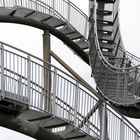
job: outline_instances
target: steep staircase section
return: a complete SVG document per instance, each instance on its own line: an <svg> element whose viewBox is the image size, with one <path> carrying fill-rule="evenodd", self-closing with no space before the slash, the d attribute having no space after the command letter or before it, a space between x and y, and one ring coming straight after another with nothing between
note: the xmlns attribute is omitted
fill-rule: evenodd
<svg viewBox="0 0 140 140"><path fill-rule="evenodd" d="M15 0L7 1L9 0L4 0L0 2L0 21L5 22L10 22L24 24L36 27L45 30L49 30L52 34L56 36L64 42L79 56L83 59L86 63L91 64L93 74L97 83L97 85L100 90L106 97L110 101L125 108L134 107L138 113L139 111L139 72L139 67L135 67L135 63L139 64L139 59L125 51L121 38L119 27L118 16L118 10L119 0L98 0L90 1L90 14L89 21L90 23L89 38L88 37L88 18L85 14L69 1L62 0L60 1L55 0L49 3L49 1L37 0ZM126 115L133 116L134 115L130 113L131 114L125 113ZM89 39L89 44L88 43L87 39ZM90 56L90 63L89 60L89 54ZM62 6L63 4L63 8L59 8ZM90 51L88 50L90 45ZM73 14L75 16L73 19Z"/></svg>
<svg viewBox="0 0 140 140"><path fill-rule="evenodd" d="M132 140L140 137L140 132L125 118L119 113L115 111L113 107L104 100L100 101L101 97L100 96L96 97L91 90L87 89L84 84L80 82L61 70L42 60L28 53L2 42L1 41L0 46L1 57L0 62L0 81L1 90L0 94L1 98L0 102L3 106L4 111L10 110L10 112L14 112L21 119L39 126L61 136L62 138L74 140L78 139L83 140L91 140L108 139L113 140L117 138ZM70 1L60 0L53 0L49 5L48 1L44 2L40 0L4 0L0 2L1 6L0 11L0 21L13 22L24 24L36 27L44 30L48 30L67 44L87 63L89 63L88 54L85 53L89 51L87 40L87 17L75 6ZM113 35L113 33L116 23L112 11L107 9L103 10L103 5L107 4L111 5L116 2L109 0L103 1L101 0L97 3L103 3L98 5L99 21L97 28L100 35L100 45L102 45L104 57L99 52L101 48L97 48L98 43L96 37L98 37L95 31L94 24L90 24L89 41L90 45L91 65L96 67L92 70L95 75L97 83L101 89L105 94L111 92L105 96L114 103L120 108L124 100L120 101L122 98L117 98L119 102L115 98L111 84L115 85L122 78L124 82L118 84L119 86L118 91L125 87L124 93L126 93L127 72L129 71L125 69L121 69L119 73L116 70L116 65L123 67L127 64L122 62L122 58L123 54L117 46L117 38L120 38L118 27ZM135 84L131 80L139 77L132 70L129 74L130 80L129 85L130 87ZM91 0L92 5L91 10L90 23L94 23L96 18L92 15L96 13L93 8L94 4ZM67 10L61 9L60 5L64 5L64 1L66 4ZM69 18L76 12L76 20ZM116 45L111 41L114 40L114 34L119 37L115 37L116 41ZM44 75L48 74L49 78L46 79ZM106 15L106 22L102 21ZM125 104L129 104L125 97ZM122 97L124 92L119 92ZM114 57L115 51L118 57ZM105 56L108 61L103 60ZM49 65L49 69L44 66ZM50 79L46 85L46 80ZM81 20L77 19L82 16ZM110 23L109 27L106 23ZM121 58L121 62L117 60ZM106 66L110 66L108 70ZM125 78L123 73L121 72L125 72ZM72 11L73 14L68 13Z"/></svg>
<svg viewBox="0 0 140 140"><path fill-rule="evenodd" d="M121 112L131 117L140 117L138 113L131 113L131 109L135 107L136 112L139 112L139 101L140 103L139 96L140 96L139 89L139 66L136 66L140 63L139 58L138 58L133 55L129 53L124 49L123 44L121 38L119 26L118 11L119 0L107 0L99 1L101 0L90 1L90 19L89 17L90 25L89 43L90 45L90 60L92 69L92 73L94 77L97 84L97 87L104 96L112 103L117 105L117 109L119 108L118 106L122 107L124 109L120 109ZM127 113L127 109L129 110Z"/></svg>
<svg viewBox="0 0 140 140"><path fill-rule="evenodd" d="M100 126L98 122L98 112L96 107L99 103L99 100L95 96L91 96L91 92L83 85L78 81L74 78L58 68L41 59L26 52L9 45L1 42L0 46L0 112L4 112L6 114L11 114L17 117L21 120L24 120L44 129L45 129L59 135L65 139L75 139L98 140L100 136ZM44 66L49 65L50 70L49 68ZM45 77L49 76L49 80ZM82 103L80 102L82 98Z"/></svg>
<svg viewBox="0 0 140 140"><path fill-rule="evenodd" d="M0 21L3 22L10 22L23 24L31 26L45 30L49 30L49 32L64 42L69 47L79 56L87 63L89 64L89 61L88 54L84 52L89 49L87 39L88 35L88 17L79 9L74 4L69 1L61 0L53 0L52 2L40 0L23 0L25 1L19 0L15 0L7 1L9 0L4 0L0 2ZM76 16L76 21L75 19Z"/></svg>
<svg viewBox="0 0 140 140"><path fill-rule="evenodd" d="M52 136L56 136L58 135L67 140L97 140L101 139L104 131L104 137L108 137L108 139L115 140L114 138L115 134L118 138L123 134L125 138L124 139L130 140L140 137L140 132L125 118L119 113L114 110L114 108L107 103L95 96L92 90L88 89L84 84L79 82L79 81L58 68L39 58L5 43L0 42L0 57L1 55L0 64L0 111L2 116L1 121L5 115L9 114L11 123L1 124L11 129L16 122L17 124L16 126L20 127L23 131L16 129L14 130L30 135L29 133L24 133L28 130L27 128L31 129L33 127L40 128L40 133L45 130L45 132L51 131ZM48 73L49 81L45 78ZM121 132L124 127L127 131ZM49 65L50 70L49 68L44 66ZM119 129L116 131L116 127ZM48 83L46 87L46 82ZM114 123L116 124L114 127Z"/></svg>

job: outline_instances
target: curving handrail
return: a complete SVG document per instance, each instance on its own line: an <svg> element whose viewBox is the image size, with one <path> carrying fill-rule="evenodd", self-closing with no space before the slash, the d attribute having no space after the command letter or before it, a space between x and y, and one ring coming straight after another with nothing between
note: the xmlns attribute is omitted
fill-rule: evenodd
<svg viewBox="0 0 140 140"><path fill-rule="evenodd" d="M0 71L1 69L0 78L1 78L0 83L0 89L4 89L3 90L5 94L0 96L14 99L22 103L28 104L33 108L31 109L45 110L62 119L62 118L72 125L76 127L84 120L84 117L87 113L98 101L97 97L93 96L91 92L88 90L74 78L61 70L45 61L42 60L30 54L15 48L7 44L1 42L1 46L0 50L1 54ZM91 120L88 120L89 126L86 123L78 129L82 129L85 133L88 127L90 133L92 133L92 135L98 137L100 134L99 129L99 125L96 121L95 125ZM47 79L44 79L44 74L50 76L51 79L48 84L51 85L48 87L45 86ZM90 116L90 119L97 120L98 115L96 117ZM83 98L82 103L76 101ZM4 71L2 71L3 67L2 64L4 64ZM5 83L3 88L3 78ZM91 105L88 107L87 109L87 105ZM95 114L98 114L97 111ZM84 108L85 105L85 110Z"/></svg>
<svg viewBox="0 0 140 140"><path fill-rule="evenodd" d="M96 80L98 88L107 99L112 102L121 105L130 105L135 104L139 102L139 98L140 94L139 89L140 88L138 82L139 84L140 78L140 59L137 57L126 51L125 50L123 47L124 46L117 46L119 45L114 42L114 48L117 47L118 47L118 55L119 53L121 54L119 58L119 56L110 57L112 56L107 56L105 57L102 52L100 45L99 40L100 35L98 35L98 31L97 14L97 7L96 5L97 1L95 0L94 3L94 11L93 18L94 22L90 25L94 27L90 29L93 30L89 32L92 32L94 35L94 39L93 37L95 47L100 61L103 65L101 69L102 69L99 75L99 78L97 79ZM108 78L111 73L114 78L115 83L114 81L115 87L114 84L111 88L111 82L108 81L112 78ZM103 79L105 76L105 80L107 82L103 85L98 82L102 75ZM122 99L119 99L119 94L123 95ZM114 24L119 24L118 21L114 21L117 22ZM90 62L92 66L94 62ZM119 3L118 1L115 1L115 3ZM115 13L114 8L112 12ZM110 96L110 91L112 92ZM94 56L89 56L92 57L96 57ZM116 8L118 8L119 7L114 7Z"/></svg>
<svg viewBox="0 0 140 140"><path fill-rule="evenodd" d="M48 112L66 121L70 124L76 127L85 133L91 136L98 138L101 136L102 125L100 125L99 120L100 117L98 112L100 108L94 108L96 104L100 102L98 98L93 95L92 91L89 90L83 85L74 78L61 70L45 61L44 61L39 58L5 43L0 42L1 46L0 51L1 55L0 68L1 71L0 76L0 91L3 89L4 93L6 93L1 95L1 96L16 100L22 103L29 104L31 108L42 112ZM106 106L106 110L107 114L106 116L108 120L108 137L113 140L115 136L120 137L121 135L120 131L124 126L131 133L127 135L127 131L125 132L125 136L124 140L132 140L136 137L140 138L140 133L130 122L114 109L114 108L104 101L106 105L102 104L101 107ZM52 79L48 81L50 85L48 88L45 85L46 81L43 77L47 72L50 77ZM116 123L119 130L116 133L116 128L112 122ZM4 79L5 83L4 88L1 80ZM130 139L128 136L131 134ZM51 103L51 105L48 104Z"/></svg>
<svg viewBox="0 0 140 140"><path fill-rule="evenodd" d="M67 120L73 125L73 124L77 127L82 121L83 123L83 118L98 101L97 97L92 97L90 91L89 93L83 89L81 89L81 85L78 82L74 83L68 80L70 77L65 78L61 75L65 75L63 72L58 70L61 74L60 74L55 70L49 70L52 79L55 79L51 84L52 87L51 90L45 89L47 90L43 90L40 87L44 86L44 82L42 83L39 77L44 74L44 71L48 73L48 70L48 69L43 66L44 61L37 60L37 62L31 59L29 54L26 59L22 56L20 56L13 52L1 49L1 53L4 51L7 56L8 53L13 55L12 59L9 61L13 60L14 64L24 61L25 70L24 68L22 72L22 67L15 67L11 66L7 60L10 56L2 57L7 59L5 60L1 59L1 65L6 61L6 66L10 67L11 71L9 72L3 67L1 67L1 79L5 78L4 71L10 78L11 76L12 81L4 79L7 82L17 85L13 91L7 85L7 89L11 92L17 93L17 90L20 90L20 94L28 98L29 103L33 108L37 108L39 110L44 110L46 106L45 105L45 94L43 93L49 92L51 96L47 98L47 103L52 102L53 105L46 109L51 110L54 115ZM5 7L9 7L19 6L28 8L32 8L41 12L46 12L46 10L51 9L51 14L53 14L68 21L68 25L72 25L76 29L87 39L87 27L88 21L85 16L85 15L80 12L77 7L72 5L69 1L61 1L62 2L66 3L67 10L64 10L60 15L59 6L63 3L59 3L60 1L56 0L46 1L37 1L17 0L9 1L3 0L1 4ZM96 112L89 117L88 115L88 121L86 121L84 125L81 129L87 133L98 137L100 134L99 130L103 129L99 125L97 121L99 117ZM122 117L121 115L116 113L112 112L107 107L108 117L110 111L116 120L116 114L117 114L117 118L120 123L123 122L121 125L126 125L124 126L131 130L132 136L139 137L139 131L130 124L126 119L118 117L119 115ZM69 108L66 104L62 104L67 102L66 95L61 95L59 90L64 90L63 92L67 91L67 94L72 93L72 97L76 101L81 99L86 98L82 103L72 101L72 98L69 103L71 107ZM98 47L97 49L99 55L104 61L104 66L110 66L110 70L118 69L112 65L102 56L102 54L98 42L98 36L96 36L97 41L96 43ZM18 78L11 72L15 70L20 71L20 75L26 77L27 80L23 79L26 84L22 84L22 82L13 82L13 78ZM74 20L71 16L71 11L75 12L76 11L80 18L78 22L72 21ZM70 88L65 89L62 83L63 79L66 86L71 85ZM127 71L128 68L118 68L122 73L123 70ZM114 137L112 133L113 132L109 131L109 138ZM1 81L2 94L5 88ZM113 129L115 132L115 130L111 124L109 130ZM29 71L36 67L37 67L36 71ZM56 8L55 5L58 2L60 5ZM47 6L46 2L49 2L50 6ZM56 87L60 84L61 85L57 90ZM59 113L54 111L58 108ZM80 23L81 18L85 22L81 22ZM95 124L94 131L94 133L92 129ZM17 57L16 62L14 61L15 57ZM25 92L21 91L21 86L24 91ZM82 111L84 106L85 112ZM78 108L81 112L77 112ZM132 140L132 138L128 138L128 140ZM85 28L83 28L83 23L84 23ZM2 44L6 46L7 44L1 43ZM119 132L118 136L122 135ZM93 125L94 120L96 123ZM33 59L37 59L34 56ZM71 8L74 9L70 11ZM66 16L67 14L67 18L65 18ZM51 65L47 63L49 66ZM58 98L62 98L61 100ZM70 108L74 108L74 110ZM81 25L79 25L82 24L82 28ZM57 81L57 83L54 82ZM75 94L78 93L78 95ZM90 100L90 102L87 101ZM112 106L111 109L112 111Z"/></svg>
<svg viewBox="0 0 140 140"><path fill-rule="evenodd" d="M68 0L9 0L4 0L0 2L0 7L10 8L15 7L21 7L30 9L38 11L46 14L50 14L50 15L58 18L67 22L67 26L71 26L77 30L86 39L88 38L88 16L78 8L78 7Z"/></svg>
<svg viewBox="0 0 140 140"><path fill-rule="evenodd" d="M119 51L123 52L124 53L125 51L126 55L125 58L127 58L129 60L133 61L134 58L134 61L138 61L134 63L138 63L137 65L135 64L133 65L135 66L127 67L129 68L123 67L124 68L116 67L109 62L103 54L99 44L99 42L97 30L97 19L96 21L97 17L96 12L97 9L95 9L94 16L95 21L94 24L95 22L94 27L95 42L96 49L101 60L103 60L103 63L108 67L113 70L115 71L113 72L119 72L123 70L129 70L140 67L139 61L140 63L140 58L139 58L136 56L125 50L124 50L120 47L119 46ZM114 43L115 47L116 46L119 45Z"/></svg>

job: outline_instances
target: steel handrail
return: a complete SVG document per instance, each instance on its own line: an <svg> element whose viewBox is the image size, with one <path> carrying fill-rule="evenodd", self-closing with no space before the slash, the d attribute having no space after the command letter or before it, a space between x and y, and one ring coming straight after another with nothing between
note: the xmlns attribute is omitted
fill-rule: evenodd
<svg viewBox="0 0 140 140"><path fill-rule="evenodd" d="M20 49L17 49L14 47L5 43L2 43L1 41L1 45L5 47L9 47L10 49L10 50L6 49L3 50L6 51L5 54L7 57L7 53L6 52L10 53L8 54L14 54L12 55L17 56L23 58L27 61L28 61L28 60L25 56L25 55L28 56L30 55L30 57L37 59L38 62L38 60L41 61L43 66L43 62L44 63L45 63L49 65L50 65L50 69L49 69L46 67L44 65L43 68L48 69L48 71L52 71L54 74L54 70L51 70L51 67L53 67L53 69L57 69L58 72L59 70L62 74L62 75L58 73L57 76L58 76L65 80L70 84L71 84L75 87L78 85L74 83L77 83L78 81L70 75L56 67L41 59L36 57L35 55L35 57L32 55L24 51L21 51L20 50ZM23 81L27 81L28 79L28 78L21 75L16 72L11 70L12 69L4 68L5 72L5 73L10 72L7 74L10 76L12 73L14 76L11 77L11 78L18 83L18 79L14 79L14 78L16 74L16 77L19 77L23 79ZM40 85L39 86L37 82L36 84L35 82L31 80L32 81L30 81L32 85L31 88L32 90L36 90L38 94L39 93L41 96L40 90L39 92L40 89L44 91L46 89L44 88ZM92 96L80 86L79 89L82 92L87 93L85 94L94 100L97 101L99 100L96 100L96 96L95 99L92 94ZM63 101L59 99L59 95L58 98L56 95L56 99L57 99L62 103L65 105L63 106L62 106L64 110L68 107L68 105L65 101L61 102ZM85 118L84 117L80 112L76 112L78 113L77 119L80 121L84 120L82 119L83 120L79 120L79 117ZM35 61L33 60L29 60L31 61L36 65L42 66L41 65L41 64L36 62L34 62ZM24 83L22 82L21 84L27 87L28 86L26 82ZM75 110L74 108L69 105L70 109ZM91 123L93 122L87 121L91 124L90 125L94 126L95 125ZM18 51L19 52L19 51L21 52L22 55L20 55L20 53L16 53L14 53ZM35 88L34 87L34 86L38 88L37 89ZM66 105L67 106L66 108L64 107ZM66 110L67 112L70 110ZM66 77L62 76L65 75ZM4 76L8 77L6 75ZM1 66L0 68L1 70ZM9 74L9 73L11 74L9 75ZM12 49L12 52L11 50ZM72 80L69 80L70 79Z"/></svg>
<svg viewBox="0 0 140 140"><path fill-rule="evenodd" d="M123 118L127 123L126 124L128 128L129 126L130 130L132 126L133 130L136 130L138 134L140 134L139 130L138 130L124 117L110 105L111 104L106 103L108 107L107 110L109 110L114 116L118 116L117 117L121 122L121 118ZM10 48L15 49L19 51L20 51L20 49L16 49L16 48L11 46L5 43L0 42L2 43L0 44L8 45L8 47L12 47ZM95 101L96 100L93 96L89 94L85 91L84 91L89 97L90 98L92 99L93 97ZM43 61L41 62L46 62L48 64L47 62L42 60L39 58L38 58L35 56L36 59L39 60ZM21 51L21 53L26 53L24 54L29 55L29 53L24 52L26 51ZM64 101L63 101L66 106L67 106L67 103ZM116 112L118 113L115 113L111 110L114 110ZM79 113L81 112L78 112L79 116L80 114ZM81 113L82 116L81 116L83 119L83 116ZM58 96L57 99L59 99L60 100ZM30 56L34 57L33 55ZM72 78L74 77L69 76ZM34 106L35 108L37 107L35 106ZM120 117L118 117L119 114ZM96 125L95 129L97 127ZM55 65L54 67L56 68ZM74 85L76 86L75 83ZM83 90L85 89L80 89ZM74 109L73 106L72 108ZM89 121L91 124L90 120ZM68 78L67 80L69 80ZM81 88L80 86L79 88ZM39 110L41 110L40 108ZM78 117L77 119L79 119ZM105 100L104 101L105 103Z"/></svg>
<svg viewBox="0 0 140 140"><path fill-rule="evenodd" d="M3 1L1 5L6 8L19 7L21 7L35 10L41 12L45 13L45 10L43 12L41 8L49 10L50 10L51 14L53 15L50 15L59 18L67 23L67 26L69 26L73 28L79 32L85 39L86 41L87 39L88 35L88 29L87 31L88 25L88 16L78 8L78 7L68 0L62 0L59 2L60 1L50 0L46 1L42 0L23 0L25 1L19 0L14 0L10 1L4 0ZM72 19L75 18L68 14L70 14L71 10L75 10L72 12L77 12L78 15L76 15L79 20L83 22L83 24L81 27L81 22L74 22L76 21ZM61 7L62 11L63 10L65 11L62 13L56 8L50 4L54 2L54 5L57 1L59 5L57 6ZM62 3L66 5L65 8L60 4ZM28 5L29 3L30 1L32 6L32 7ZM65 15L66 13L67 11L67 16ZM54 12L54 16L53 14ZM33 7L34 6L36 7Z"/></svg>
<svg viewBox="0 0 140 140"><path fill-rule="evenodd" d="M110 70L114 71L116 73L124 73L124 71L128 71L127 72L130 70L135 69L139 67L140 67L140 63L139 65L127 68L124 68L116 67L110 63L109 62L104 56L100 47L99 42L97 30L97 22L96 18L97 20L96 13L96 8L94 14L94 20L95 18L94 22L95 20L94 24L94 28L95 42L96 46L95 44L97 52L101 60L106 67L110 68ZM137 58L136 55L135 57Z"/></svg>
<svg viewBox="0 0 140 140"><path fill-rule="evenodd" d="M0 40L0 44L6 45L7 46L18 51L22 52L22 53L34 58L42 62L42 63L46 63L44 64L48 65L53 68L64 74L69 77L74 81L79 83L84 87L89 90L93 93L93 90L92 92L91 89L90 89L85 85L78 80L76 79L71 75L59 68L52 64L51 64L48 62L30 53L20 49L8 44L1 41ZM103 100L103 98L99 96L99 97L96 95L100 100ZM46 67L41 65L41 66L45 68L45 69L49 69ZM26 59L28 58L21 56L22 57ZM6 51L11 52L9 50ZM14 53L17 55L20 55L18 54ZM98 94L96 93L94 93L94 94ZM36 62L33 63L36 63L37 64ZM39 64L37 65L39 65L41 64Z"/></svg>
<svg viewBox="0 0 140 140"><path fill-rule="evenodd" d="M122 59L124 59L128 58L128 62L132 62L130 66L127 66L128 63L126 63L126 67L124 64L122 67L118 67L112 64L107 60L109 59L106 59L102 52L101 48L100 47L99 38L98 40L97 23L97 16L96 14L97 8L95 5L94 8L95 6L94 11L94 20L95 22L93 24L93 28L92 30L94 34L94 41L97 53L101 63L105 66L105 69L115 74L116 76L116 74L120 77L118 78L122 77L119 75L123 75L124 79L126 75L128 76L129 74L129 77L134 79L137 83L138 79L136 78L139 77L140 73L139 74L140 66L140 65L138 57L133 57L135 56L130 53L129 53L121 48L119 47L118 51L126 52L125 53L125 57L123 58L122 56ZM115 100L110 99L108 96L105 96L106 99L110 101L119 105L126 104L124 105L129 104L130 104L130 103L126 103L127 99L127 97L125 97L124 98L123 102L116 101L117 99L117 97L115 97ZM131 102L131 104L134 104L138 102L140 100L137 98L139 95L138 91L134 91L136 96L134 97L135 96L131 94L135 99L132 101ZM120 87L117 86L118 83L117 82L116 86L117 87L116 89L116 95L117 93L117 88L119 89ZM128 81L124 81L126 82L122 84L128 84ZM134 62L138 63L138 65L133 64ZM101 91L99 88L101 87L97 87L98 90ZM115 64L117 65L118 64L117 61ZM104 88L106 88L106 85L104 85ZM114 63L115 61L115 56L114 58ZM102 94L100 95L105 95L101 92ZM133 85L133 87L135 86L137 85ZM125 91L125 87L124 85L124 89ZM135 88L139 88L138 86ZM95 4L96 2L96 0L95 0ZM120 64L121 64L121 62L119 63ZM106 79L108 78L107 76ZM118 79L113 79L116 80ZM116 45L115 43L114 45ZM124 95L125 96L125 92ZM117 60L117 57L116 58Z"/></svg>

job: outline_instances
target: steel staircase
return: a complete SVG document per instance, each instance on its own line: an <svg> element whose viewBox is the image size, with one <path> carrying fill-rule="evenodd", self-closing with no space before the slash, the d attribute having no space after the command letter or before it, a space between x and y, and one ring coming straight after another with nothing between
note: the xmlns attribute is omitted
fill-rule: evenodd
<svg viewBox="0 0 140 140"><path fill-rule="evenodd" d="M95 140L99 139L100 133L100 127L96 120L98 117L98 113L95 109L95 115L91 114L87 116L89 119L88 121L85 117L89 111L93 108L95 104L100 101L95 97L91 96L91 92L85 89L83 85L75 79L66 73L52 65L32 55L1 42L0 55L1 56L0 63L0 99L0 111L13 114L19 118L25 120L54 133L61 136L64 139L78 139ZM51 81L49 81L50 86L49 90L44 84L46 80L44 78L44 74L48 74L49 74ZM46 63L51 69L46 68L43 64ZM81 105L80 99L83 99ZM95 124L92 122L95 121Z"/></svg>
<svg viewBox="0 0 140 140"><path fill-rule="evenodd" d="M120 109L121 112L128 116L133 117L139 117L139 95L140 97L139 88L139 58L136 57L128 52L124 49L120 33L118 15L118 10L119 0L109 1L110 0L99 1L101 0L90 1L90 32L89 36L90 52L90 60L92 68L92 73L96 81L97 85L99 89L105 96L109 101L123 108L122 110ZM129 108L134 109L134 108L138 111L131 113L131 112ZM127 113L127 109L129 110ZM119 108L118 106L117 109Z"/></svg>
<svg viewBox="0 0 140 140"><path fill-rule="evenodd" d="M0 2L0 21L3 22L11 22L23 24L31 26L45 30L49 30L51 34L58 37L60 39L68 45L77 54L87 63L89 63L89 59L87 54L85 52L88 48L89 50L87 38L88 38L88 17L72 3L70 1L60 0L52 2L48 0L49 1L39 0L22 0L24 1L15 0L7 1L9 0L5 0ZM75 13L76 15L76 19L75 21L71 15ZM64 5L64 6L61 10L60 6L61 6ZM76 22L77 19L80 22ZM6 9L4 8L7 7ZM69 9L70 6L70 11Z"/></svg>
<svg viewBox="0 0 140 140"><path fill-rule="evenodd" d="M0 57L1 55L0 64L0 105L0 111L6 113L12 114L21 120L31 123L60 136L64 139L79 140L98 140L102 138L103 134L109 138L107 139L117 140L113 138L115 137L119 140L123 133L124 135L124 140L138 140L135 138L140 138L140 132L124 117L118 112L109 104L104 101L101 102L94 94L81 83L63 71L58 68L39 58L5 43L0 42ZM45 79L43 78L46 73L50 74L49 89L44 85ZM44 63L50 67L50 70L44 66L43 67ZM116 126L119 129L116 132ZM102 134L103 130L105 132ZM44 82L41 80L44 79ZM114 127L114 123L116 124ZM48 92L50 95L49 97Z"/></svg>
<svg viewBox="0 0 140 140"><path fill-rule="evenodd" d="M0 22L7 22L18 23L32 26L43 30L47 30L65 43L80 57L88 64L90 64L92 69L92 73L96 81L98 92L95 94L76 79L52 65L28 53L0 41L1 46L0 49L1 56L0 63L0 90L0 110L12 112L18 117L48 130L56 134L59 134L62 138L67 139L96 140L106 138L112 140L136 140L140 138L140 133L122 114L132 117L138 118L140 117L139 100L139 65L139 58L125 51L121 38L118 19L118 9L119 1L107 0L94 0L90 1L90 14L89 18L73 4L68 0L4 0L0 2ZM51 79L49 82L49 89L45 85L45 79L44 74L48 74ZM46 68L43 64L50 65L50 69ZM88 23L90 27L88 32ZM117 127L119 131L115 131ZM62 4L64 9L61 9ZM103 96L99 98L102 93ZM112 104L110 105L107 101L108 101ZM115 106L117 110L114 109Z"/></svg>

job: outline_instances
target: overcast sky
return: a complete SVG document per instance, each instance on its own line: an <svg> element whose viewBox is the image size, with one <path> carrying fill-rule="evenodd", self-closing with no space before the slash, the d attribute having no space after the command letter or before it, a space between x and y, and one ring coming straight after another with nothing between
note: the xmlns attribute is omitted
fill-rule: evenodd
<svg viewBox="0 0 140 140"><path fill-rule="evenodd" d="M120 0L120 24L121 32L125 48L131 52L139 57L140 53L139 49L140 47L139 35L140 31L139 24L140 26L140 16L139 18L140 9L139 11L140 0L133 0L133 4L131 0ZM0 41L2 41L10 44L25 50L26 51L30 52L30 50L32 50L31 54L42 57L42 48L39 46L42 46L42 31L34 28L21 25L0 24ZM18 133L18 134L14 132L14 133L9 130L0 127L0 139L3 140L18 140L20 136L20 140L32 140L32 139L26 136L21 136L23 135ZM59 49L60 47L63 48L60 52L55 52L60 56L64 59L64 58L63 52L68 52L69 56L73 55L74 54L67 49L66 48L61 41L57 41L56 38L52 38L52 48L54 51ZM88 14L88 0L82 0L82 2L81 2L77 0L70 0L74 3L79 7L86 13ZM85 68L81 70L84 70L80 73L85 79L90 81L91 80L90 75L91 74L90 69L86 64L84 64L81 66ZM135 124L140 130L140 122L139 120L135 120ZM65 59L65 60L68 64L72 66L72 62L69 62L69 57ZM73 65L73 68L78 72L77 65ZM81 60L77 58L74 56L78 63ZM134 119L133 122L134 124Z"/></svg>

